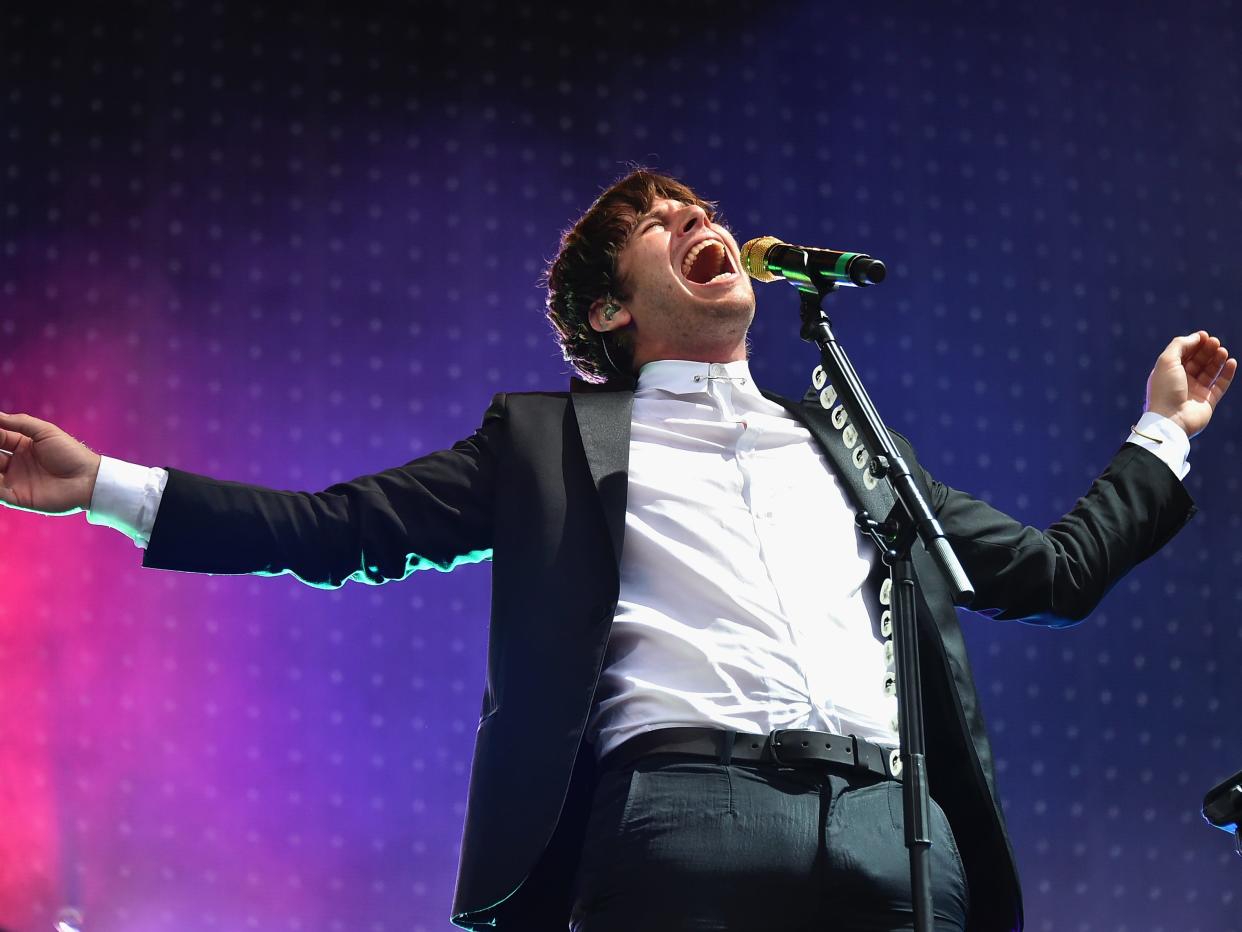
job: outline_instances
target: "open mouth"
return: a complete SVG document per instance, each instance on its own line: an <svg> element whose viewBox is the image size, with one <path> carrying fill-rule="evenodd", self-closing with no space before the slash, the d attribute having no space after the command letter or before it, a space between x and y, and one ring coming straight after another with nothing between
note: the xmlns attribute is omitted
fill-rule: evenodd
<svg viewBox="0 0 1242 932"><path fill-rule="evenodd" d="M717 239L707 239L698 243L688 251L682 262L681 271L686 280L692 283L702 285L712 284L732 278L737 273L724 243Z"/></svg>

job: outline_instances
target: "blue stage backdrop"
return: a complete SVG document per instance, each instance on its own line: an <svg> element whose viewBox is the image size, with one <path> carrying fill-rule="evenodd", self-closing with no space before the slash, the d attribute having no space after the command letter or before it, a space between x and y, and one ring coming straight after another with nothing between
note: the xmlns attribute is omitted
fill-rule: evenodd
<svg viewBox="0 0 1242 932"><path fill-rule="evenodd" d="M1242 147L1238 2L964 3L633 3L309 4L168 1L102 3L81 14L16 3L0 13L0 409L47 417L114 457L303 490L401 463L470 433L494 391L563 388L568 376L542 315L541 272L564 226L632 161L671 171L719 201L739 239L759 235L869 252L889 262L888 282L834 299L835 323L891 425L909 434L936 475L1040 526L1066 510L1129 432L1153 358L1174 334L1209 327L1240 350ZM141 570L139 552L112 530L6 511L0 521L0 927L45 931L64 906L80 908L86 932L446 929L484 662L489 571L485 564L378 588L310 589L291 579L209 578ZM1129 576L1085 624L1059 631L964 618L1026 892L1030 929L1212 932L1240 928L1232 840L1200 821L1203 792L1241 766L1238 436L1242 398L1230 398L1194 450L1187 484L1203 510L1168 549ZM794 293L774 284L760 289L752 368L766 388L800 394L815 356L798 338Z"/></svg>

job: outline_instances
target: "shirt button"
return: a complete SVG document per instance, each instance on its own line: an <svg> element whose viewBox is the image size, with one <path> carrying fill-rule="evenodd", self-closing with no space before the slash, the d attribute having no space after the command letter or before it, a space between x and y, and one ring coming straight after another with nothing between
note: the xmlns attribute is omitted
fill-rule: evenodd
<svg viewBox="0 0 1242 932"><path fill-rule="evenodd" d="M714 363L709 365L709 378L722 379L729 377L726 367L722 364Z"/></svg>

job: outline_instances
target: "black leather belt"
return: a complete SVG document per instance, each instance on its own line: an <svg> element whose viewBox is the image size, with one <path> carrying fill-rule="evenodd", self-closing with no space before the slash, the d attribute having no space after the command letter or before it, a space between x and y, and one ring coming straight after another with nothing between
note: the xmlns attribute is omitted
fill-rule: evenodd
<svg viewBox="0 0 1242 932"><path fill-rule="evenodd" d="M863 739L810 730L781 729L764 736L700 727L680 727L655 730L635 736L604 756L600 765L607 770L625 769L642 758L658 754L669 754L711 760L726 764L731 762L762 763L788 767L809 767L834 764L867 770L886 778L900 780L901 762L895 749L882 748Z"/></svg>

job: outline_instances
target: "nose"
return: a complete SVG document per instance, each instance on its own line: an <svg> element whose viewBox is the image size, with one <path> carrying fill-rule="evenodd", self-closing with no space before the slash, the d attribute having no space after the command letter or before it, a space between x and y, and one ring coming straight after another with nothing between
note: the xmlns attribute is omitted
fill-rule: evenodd
<svg viewBox="0 0 1242 932"><path fill-rule="evenodd" d="M693 232L707 222L707 215L703 208L696 205L688 204L678 212L677 223L675 227L682 236Z"/></svg>

